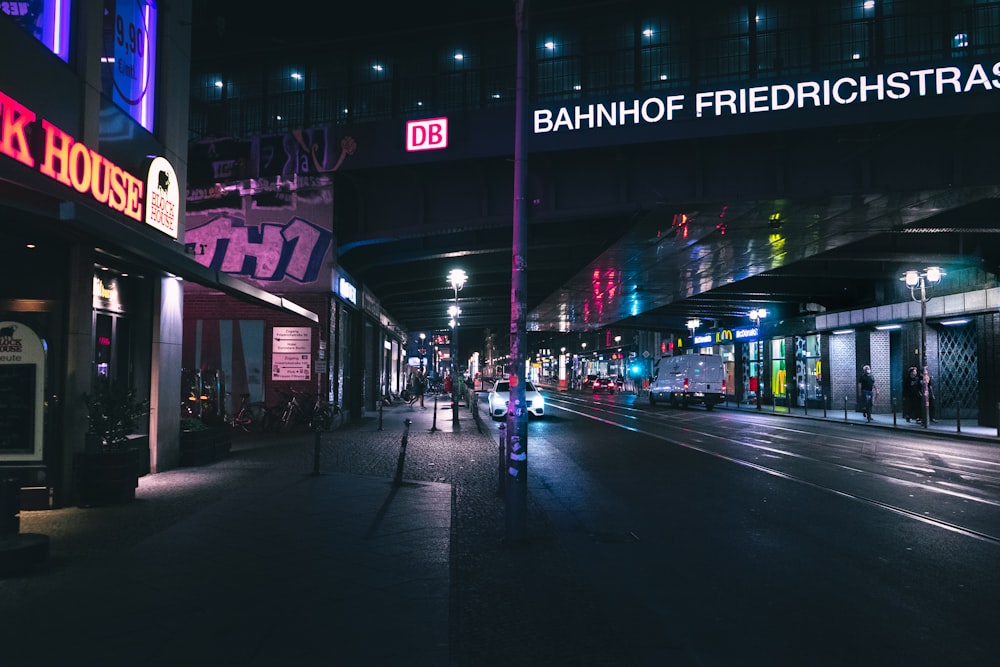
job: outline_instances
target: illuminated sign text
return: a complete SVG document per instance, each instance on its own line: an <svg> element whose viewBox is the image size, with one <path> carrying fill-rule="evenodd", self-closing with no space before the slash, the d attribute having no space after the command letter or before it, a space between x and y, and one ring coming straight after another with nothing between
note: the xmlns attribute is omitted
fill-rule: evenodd
<svg viewBox="0 0 1000 667"><path fill-rule="evenodd" d="M38 119L34 111L0 91L0 155L6 156L79 193L87 195L97 202L136 221L143 221L143 207L147 188L143 181L44 119ZM176 238L179 199L177 179L169 162L163 158L155 158L150 173L155 185L148 188L156 195L147 214L147 223ZM43 134L39 148L41 155L34 155L27 137L39 128Z"/></svg>
<svg viewBox="0 0 1000 667"><path fill-rule="evenodd" d="M851 76L837 78L695 92L691 95L683 94L613 101L606 103L535 109L534 114L533 132L539 134L669 122L679 118L714 118L797 109L818 108L900 100L915 96L921 98L984 91L1000 90L1000 61L985 65L980 63L963 66L954 66L897 71L886 74Z"/></svg>
<svg viewBox="0 0 1000 667"><path fill-rule="evenodd" d="M448 118L443 117L439 118L410 121L406 122L406 148L407 152L445 149L448 144Z"/></svg>

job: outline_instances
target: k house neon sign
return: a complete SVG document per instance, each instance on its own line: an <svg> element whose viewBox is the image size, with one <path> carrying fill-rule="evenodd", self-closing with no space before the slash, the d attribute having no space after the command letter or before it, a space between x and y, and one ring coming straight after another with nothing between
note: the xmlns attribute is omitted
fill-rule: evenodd
<svg viewBox="0 0 1000 667"><path fill-rule="evenodd" d="M661 96L617 100L606 103L542 108L535 109L533 115L533 133L537 135L561 132L572 132L611 127L651 125L682 119L722 118L765 113L883 103L918 98L957 96L975 92L1000 91L1000 62L894 71L870 75L846 75L841 77L727 89L707 90Z"/></svg>
<svg viewBox="0 0 1000 667"><path fill-rule="evenodd" d="M147 188L144 181L114 163L46 120L38 118L34 111L0 91L0 154L16 161L118 213L143 223L143 210ZM176 220L179 201L179 190L176 175L166 158L155 158L147 176L154 184L147 189L155 190L152 205L147 212L146 223L176 238L177 234Z"/></svg>

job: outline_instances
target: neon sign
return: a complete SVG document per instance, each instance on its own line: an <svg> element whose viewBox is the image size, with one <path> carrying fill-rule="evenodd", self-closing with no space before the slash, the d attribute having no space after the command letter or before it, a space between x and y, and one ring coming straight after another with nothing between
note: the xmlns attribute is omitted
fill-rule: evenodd
<svg viewBox="0 0 1000 667"><path fill-rule="evenodd" d="M406 122L406 148L407 152L445 149L448 144L448 119L444 117L411 121Z"/></svg>
<svg viewBox="0 0 1000 667"><path fill-rule="evenodd" d="M871 75L849 75L833 78L726 89L697 91L690 95L684 93L662 96L615 100L603 103L536 109L533 114L533 134L592 130L600 128L657 124L682 119L720 118L792 110L811 109L899 101L912 97L925 98L1000 90L1000 62L896 71Z"/></svg>
<svg viewBox="0 0 1000 667"><path fill-rule="evenodd" d="M90 196L94 201L141 223L146 189L145 182L44 119L38 119L34 111L0 91L0 153L81 194ZM148 224L177 238L176 216L179 197L177 179L169 162L163 158L155 158L150 173L157 186L155 207L150 212ZM41 157L33 154L32 149L35 144L29 143L28 136L36 134L39 127L43 135L40 143Z"/></svg>

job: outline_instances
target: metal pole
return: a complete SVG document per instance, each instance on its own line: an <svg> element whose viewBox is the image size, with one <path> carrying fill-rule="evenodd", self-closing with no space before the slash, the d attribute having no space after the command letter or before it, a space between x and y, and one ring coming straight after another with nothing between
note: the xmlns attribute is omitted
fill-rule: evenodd
<svg viewBox="0 0 1000 667"><path fill-rule="evenodd" d="M312 475L320 475L320 440L321 442L320 433L320 429L314 426L314 461Z"/></svg>
<svg viewBox="0 0 1000 667"><path fill-rule="evenodd" d="M379 403L379 409L378 426L377 430L382 432L383 428L383 417L384 397Z"/></svg>
<svg viewBox="0 0 1000 667"><path fill-rule="evenodd" d="M435 432L439 430L436 426L436 422L437 412L438 411L437 406L438 395L435 393L434 400L434 404L432 420L432 427L430 430L431 432Z"/></svg>
<svg viewBox="0 0 1000 667"><path fill-rule="evenodd" d="M528 43L527 0L515 0L515 19L517 30L516 97L515 109L513 219L510 336L511 370L509 376L510 406L507 417L508 430L505 499L505 540L512 543L524 541L526 537L527 474L528 470L528 414L525 408L526 393L525 389L527 352L526 318L527 310L527 209L526 194L527 178L524 134L528 113L527 100Z"/></svg>
<svg viewBox="0 0 1000 667"><path fill-rule="evenodd" d="M758 329L757 352L758 361L757 374L758 383L757 388L757 403L756 408L758 411L762 410L763 378L762 366L763 362L763 354L762 350L763 340L760 321L758 318Z"/></svg>
<svg viewBox="0 0 1000 667"><path fill-rule="evenodd" d="M454 320L455 326L453 327L452 342L452 419L454 423L459 422L458 373L458 322L459 318L458 309L458 289L456 284L455 289L455 300L454 305L455 309Z"/></svg>
<svg viewBox="0 0 1000 667"><path fill-rule="evenodd" d="M497 492L500 497L504 497L505 484L506 438L506 424L499 424L499 450L498 473L498 487Z"/></svg>
<svg viewBox="0 0 1000 667"><path fill-rule="evenodd" d="M404 428L399 455L398 456L397 467L394 480L394 485L398 486L402 484L402 474L408 440L409 429L412 422L409 418L404 420Z"/></svg>
<svg viewBox="0 0 1000 667"><path fill-rule="evenodd" d="M919 285L920 289L921 317L921 365L920 372L922 376L924 406L923 413L924 417L923 422L923 426L925 429L929 428L930 419L929 408L929 397L930 393L926 375L924 375L927 364L926 339L926 300L925 279L921 276Z"/></svg>

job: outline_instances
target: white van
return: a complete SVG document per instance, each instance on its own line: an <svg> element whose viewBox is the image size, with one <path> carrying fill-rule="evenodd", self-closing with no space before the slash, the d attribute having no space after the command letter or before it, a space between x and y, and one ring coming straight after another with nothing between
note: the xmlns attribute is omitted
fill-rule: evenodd
<svg viewBox="0 0 1000 667"><path fill-rule="evenodd" d="M726 395L724 362L722 356L715 354L691 354L660 358L658 363L656 373L649 389L649 404L654 405L661 401L669 401L671 405L682 405L686 407L693 404L704 404L707 410L712 410L715 404L723 402Z"/></svg>

